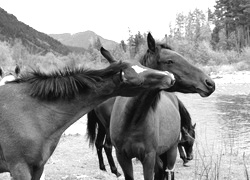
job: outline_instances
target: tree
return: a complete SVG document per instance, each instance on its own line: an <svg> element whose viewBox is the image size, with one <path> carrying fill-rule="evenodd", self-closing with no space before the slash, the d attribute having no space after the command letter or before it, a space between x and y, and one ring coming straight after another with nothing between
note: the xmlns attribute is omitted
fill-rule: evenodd
<svg viewBox="0 0 250 180"><path fill-rule="evenodd" d="M131 57L135 57L135 56L139 51L141 46L145 44L146 42L143 36L140 32L139 30L138 33L134 35L132 35L130 34L128 41L129 48Z"/></svg>
<svg viewBox="0 0 250 180"><path fill-rule="evenodd" d="M250 32L250 4L249 0L232 0L228 1L222 0L217 0L216 2L214 16L215 16L214 21L215 27L216 29L215 33L219 33L220 31L224 30L226 39L226 45L227 43L226 49L230 49L234 48L238 50L240 52L241 49L246 46L250 46L250 36L249 38ZM214 35L215 38L218 35Z"/></svg>
<svg viewBox="0 0 250 180"><path fill-rule="evenodd" d="M124 41L123 39L120 43L121 50L122 49L125 53L127 50L127 46Z"/></svg>
<svg viewBox="0 0 250 180"><path fill-rule="evenodd" d="M184 31L185 23L185 17L183 13L178 13L176 17L176 23L174 31L174 35L176 39L182 39L184 35L184 33L185 29Z"/></svg>

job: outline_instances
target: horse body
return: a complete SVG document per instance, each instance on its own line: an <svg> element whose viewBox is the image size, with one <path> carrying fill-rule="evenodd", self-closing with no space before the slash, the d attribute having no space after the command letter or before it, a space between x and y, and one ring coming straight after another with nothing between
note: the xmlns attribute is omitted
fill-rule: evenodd
<svg viewBox="0 0 250 180"><path fill-rule="evenodd" d="M55 149L63 132L72 124L97 105L111 97L119 95L126 96L135 96L141 91L148 88L165 89L173 85L174 80L172 75L167 72L156 71L142 66L143 72L137 72L133 66L139 66L129 63L116 63L108 51L101 49L102 55L111 62L111 65L104 69L99 70L69 69L54 72L50 74L45 74L39 71L34 71L27 74L23 74L20 78L8 83L0 88L0 172L10 172L14 180L36 180L40 179L45 164Z"/></svg>
<svg viewBox="0 0 250 180"><path fill-rule="evenodd" d="M173 97L175 95L165 92L161 92L155 95L161 97L148 97L147 92L134 98L129 98L117 97L114 106L114 110L111 119L110 130L112 141L117 149L125 150L127 146L128 148L127 152L131 152L126 155L131 154L131 158L138 157L138 152L150 152L153 147L160 154L168 149L179 140L180 130L180 118L177 99ZM159 98L157 105L157 107L151 107L145 108L145 100L150 103L149 98L152 98L152 102L155 98ZM130 120L128 116L133 108L134 117ZM141 148L141 144L143 144L143 150L138 150ZM176 123L178 124L176 127Z"/></svg>
<svg viewBox="0 0 250 180"><path fill-rule="evenodd" d="M10 149L14 150L17 148L25 152L22 160L33 167L40 167L44 165L54 150L62 134L68 127L93 108L97 104L101 103L107 97L100 98L96 96L89 94L71 102L60 100L54 101L52 102L42 101L33 98L27 94L25 86L21 84L7 84L2 88L0 90L0 110L1 114L0 123L0 131L1 137L0 142L1 150L5 161L9 163L13 160L18 160L12 156L20 156L15 152L14 154ZM15 112L10 111L12 108ZM16 103L18 102L26 102L24 103Z"/></svg>
<svg viewBox="0 0 250 180"><path fill-rule="evenodd" d="M141 161L143 165L144 179L152 179L156 160L158 156L168 151L168 153L172 155L168 160L168 168L172 169L175 162L180 133L180 124L181 124L177 97L173 93L159 92L147 92L133 98L129 98L117 97L114 106L111 117L110 128L110 132L112 143L115 146L118 160L124 172L125 179L133 179L132 170L132 166L131 159L135 157ZM131 118L131 111L133 115Z"/></svg>

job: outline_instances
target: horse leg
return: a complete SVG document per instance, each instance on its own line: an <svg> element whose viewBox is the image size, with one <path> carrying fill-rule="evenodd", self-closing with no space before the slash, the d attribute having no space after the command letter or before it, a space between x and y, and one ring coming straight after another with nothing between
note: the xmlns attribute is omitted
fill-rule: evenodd
<svg viewBox="0 0 250 180"><path fill-rule="evenodd" d="M22 163L18 162L20 163L15 163L10 165L10 173L12 177L12 180L31 180L32 176L31 175L31 170L27 164L26 163Z"/></svg>
<svg viewBox="0 0 250 180"><path fill-rule="evenodd" d="M133 171L132 160L126 157L120 153L116 150L116 153L117 159L122 169L124 174L125 180L134 180Z"/></svg>
<svg viewBox="0 0 250 180"><path fill-rule="evenodd" d="M99 162L99 166L100 170L106 171L105 165L104 164L102 152L104 139L105 137L105 130L103 126L103 124L102 126L99 122L98 124L98 131L95 143L96 148Z"/></svg>
<svg viewBox="0 0 250 180"><path fill-rule="evenodd" d="M174 180L174 170L177 154L177 145L179 144L176 144L176 145L172 147L166 152L162 155L161 156L162 162L163 160L163 169L166 169L166 180Z"/></svg>
<svg viewBox="0 0 250 180"><path fill-rule="evenodd" d="M39 168L35 168L34 167L33 172L32 180L40 180L40 179L42 175L44 170L44 166L43 166Z"/></svg>
<svg viewBox="0 0 250 180"><path fill-rule="evenodd" d="M178 143L178 148L180 156L180 157L183 161L183 165L185 165L188 161L183 150L183 147L179 144Z"/></svg>
<svg viewBox="0 0 250 180"><path fill-rule="evenodd" d="M118 177L122 175L118 172L116 165L115 167L115 165L114 160L112 154L112 145L109 133L106 133L106 137L104 147L106 154L111 170L111 172L115 174Z"/></svg>
<svg viewBox="0 0 250 180"><path fill-rule="evenodd" d="M154 169L156 162L155 164L156 158L156 152L151 152L147 154L146 155L143 159L142 163L143 167L144 180L153 180L154 174Z"/></svg>
<svg viewBox="0 0 250 180"><path fill-rule="evenodd" d="M159 156L156 156L155 169L155 171L154 180L163 180L164 178L164 171L162 162Z"/></svg>

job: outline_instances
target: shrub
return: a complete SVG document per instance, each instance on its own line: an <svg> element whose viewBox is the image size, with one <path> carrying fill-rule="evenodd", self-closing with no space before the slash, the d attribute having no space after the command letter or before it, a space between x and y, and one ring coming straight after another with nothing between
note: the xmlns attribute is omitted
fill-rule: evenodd
<svg viewBox="0 0 250 180"><path fill-rule="evenodd" d="M12 58L11 55L11 49L10 45L6 42L0 42L0 66L4 68L3 69L9 68L11 66L15 65L15 63Z"/></svg>
<svg viewBox="0 0 250 180"><path fill-rule="evenodd" d="M250 69L250 63L246 61L242 61L238 62L235 66L238 71L242 71L246 70L249 71Z"/></svg>
<svg viewBox="0 0 250 180"><path fill-rule="evenodd" d="M250 64L250 47L247 47L243 49L241 54L239 58L240 60L238 61L244 61L249 64Z"/></svg>

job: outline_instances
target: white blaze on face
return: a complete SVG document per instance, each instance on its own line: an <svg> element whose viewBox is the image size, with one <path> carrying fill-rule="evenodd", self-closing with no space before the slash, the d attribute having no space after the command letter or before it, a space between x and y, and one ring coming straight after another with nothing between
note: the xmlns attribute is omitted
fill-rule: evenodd
<svg viewBox="0 0 250 180"><path fill-rule="evenodd" d="M148 69L145 69L137 65L135 65L131 67L137 72L135 73L139 73L138 74L143 72L147 70ZM161 74L165 75L170 76L172 80L175 80L175 78L173 74L167 71L158 71L159 74Z"/></svg>
<svg viewBox="0 0 250 180"><path fill-rule="evenodd" d="M138 74L143 72L147 70L148 69L145 69L137 65L133 65L132 68L137 72L135 73L139 73Z"/></svg>
<svg viewBox="0 0 250 180"><path fill-rule="evenodd" d="M15 80L15 77L12 75L7 75L9 76L5 76L0 82L0 86L7 84L5 83L7 82Z"/></svg>

